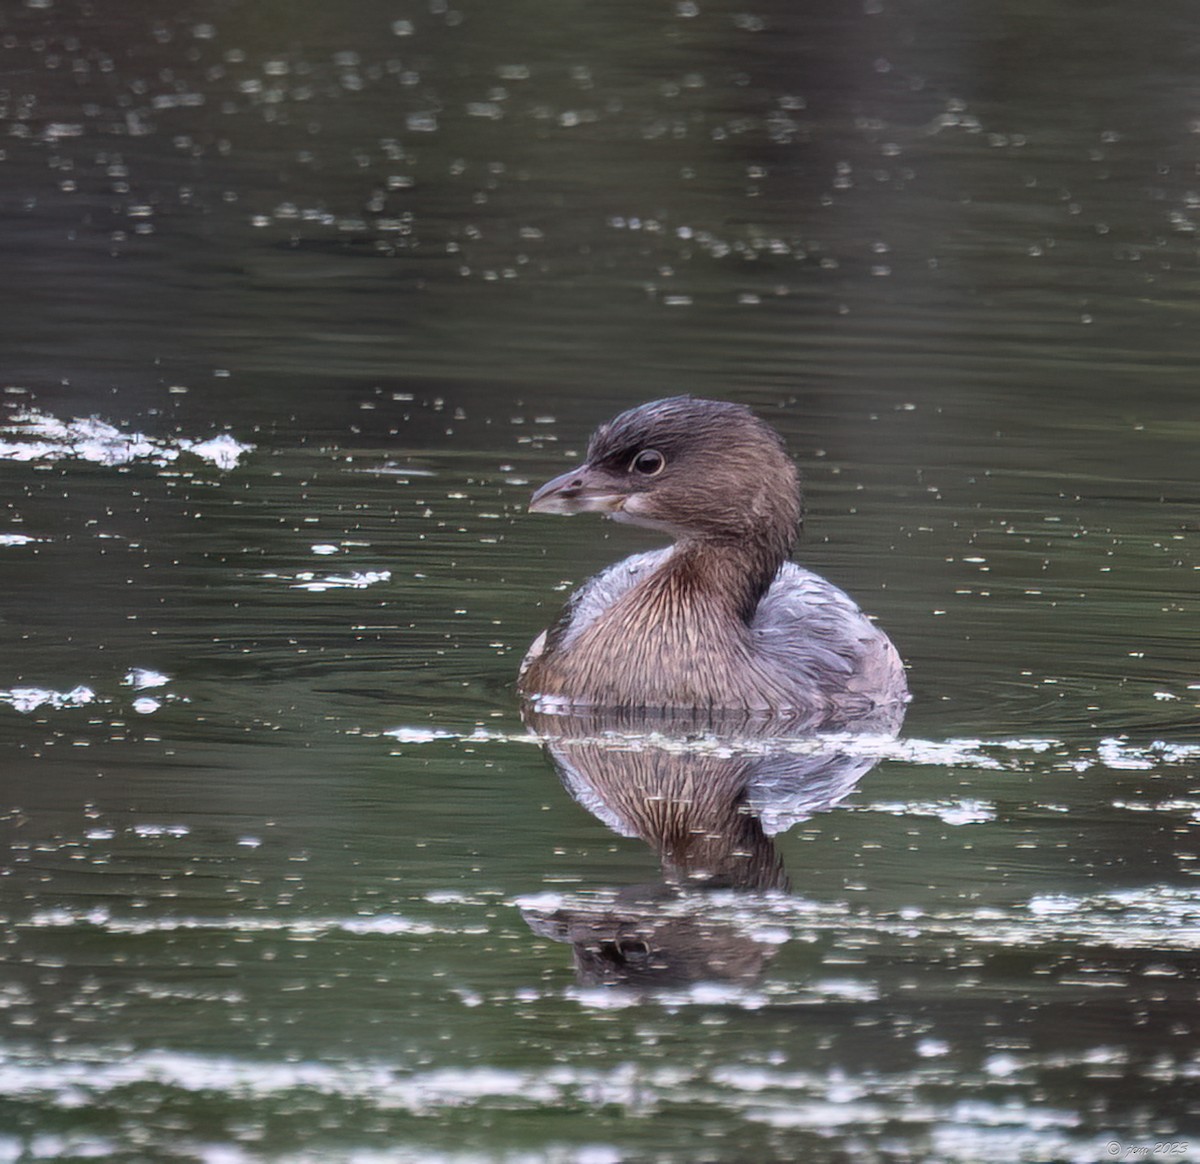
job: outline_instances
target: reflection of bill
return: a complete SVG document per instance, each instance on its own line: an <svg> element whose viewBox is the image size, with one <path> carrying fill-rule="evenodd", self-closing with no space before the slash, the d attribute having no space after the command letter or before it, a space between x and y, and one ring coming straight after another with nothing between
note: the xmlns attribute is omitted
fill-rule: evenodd
<svg viewBox="0 0 1200 1164"><path fill-rule="evenodd" d="M761 973L776 946L773 933L717 918L705 893L717 889L749 894L788 892L788 879L771 836L839 803L878 759L872 741L882 747L898 733L904 706L895 705L861 725L863 734L829 736L805 732L777 719L696 714L650 717L646 713L553 715L527 711L526 723L541 739L563 783L574 798L616 833L641 838L658 853L663 881L606 894L531 898L521 902L523 917L537 934L572 944L577 974L587 984L623 984L640 987L673 986L700 980L751 981Z"/></svg>
<svg viewBox="0 0 1200 1164"><path fill-rule="evenodd" d="M699 981L750 983L759 977L777 947L737 925L687 912L686 903L652 900L653 887L637 887L607 902L580 900L550 908L541 908L535 898L522 906L522 914L535 934L572 945L575 968L581 983L590 986L618 985L644 989L676 987Z"/></svg>

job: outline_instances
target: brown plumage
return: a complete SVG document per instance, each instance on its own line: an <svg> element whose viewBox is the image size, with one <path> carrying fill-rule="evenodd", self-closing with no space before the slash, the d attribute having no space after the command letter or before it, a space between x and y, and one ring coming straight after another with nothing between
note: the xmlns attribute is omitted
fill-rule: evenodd
<svg viewBox="0 0 1200 1164"><path fill-rule="evenodd" d="M590 511L669 533L676 541L670 549L636 555L603 571L573 594L558 621L532 647L523 664L519 687L528 697L573 707L722 708L793 713L822 724L851 720L881 705L907 699L903 668L892 644L840 589L788 561L801 521L801 500L796 470L777 434L742 405L677 396L631 409L596 430L585 463L545 484L531 499L531 511L570 514Z"/></svg>

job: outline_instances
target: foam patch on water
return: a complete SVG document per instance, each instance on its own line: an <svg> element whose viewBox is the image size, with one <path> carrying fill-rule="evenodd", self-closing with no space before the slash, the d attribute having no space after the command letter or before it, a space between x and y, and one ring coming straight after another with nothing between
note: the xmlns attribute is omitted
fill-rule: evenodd
<svg viewBox="0 0 1200 1164"><path fill-rule="evenodd" d="M355 1147L340 1141L336 1149L291 1147L285 1154L266 1154L260 1149L220 1140L215 1134L200 1142L179 1133L170 1133L166 1150L156 1154L148 1148L140 1149L138 1158L185 1160L197 1164L328 1164L334 1158L338 1164L465 1164L622 1164L628 1157L615 1147L606 1145L539 1145L535 1155L527 1151L473 1151L464 1149L447 1152L422 1143L412 1135L406 1136L404 1150ZM60 1161L113 1160L130 1158L130 1140L118 1141L102 1134L86 1132L42 1132L19 1139L0 1131L0 1164L30 1164L34 1161ZM139 1136L139 1145L149 1140Z"/></svg>
<svg viewBox="0 0 1200 1164"><path fill-rule="evenodd" d="M951 739L943 741L935 741L909 738L887 741L880 748L880 758L905 761L926 766L955 767L965 767L987 770L999 770L1005 766L1000 759L990 754L990 748L1008 749L1010 742L1000 741L990 744L980 739Z"/></svg>
<svg viewBox="0 0 1200 1164"><path fill-rule="evenodd" d="M145 716L154 714L169 702L190 702L185 698L172 693L158 691L172 681L171 676L146 668L131 668L122 679L122 684L139 693L130 706L135 713ZM154 695L144 694L149 691L155 691Z"/></svg>
<svg viewBox="0 0 1200 1164"><path fill-rule="evenodd" d="M170 682L170 676L145 668L131 668L124 677L122 683L139 691L161 687Z"/></svg>
<svg viewBox="0 0 1200 1164"><path fill-rule="evenodd" d="M224 470L230 470L236 467L242 457L255 449L253 445L240 442L229 434L225 433L203 441L180 440L177 444L180 451L189 453L209 462L218 468Z"/></svg>
<svg viewBox="0 0 1200 1164"><path fill-rule="evenodd" d="M143 823L132 826L132 830L135 835L141 837L181 837L189 835L191 831L190 827L184 824L171 824Z"/></svg>
<svg viewBox="0 0 1200 1164"><path fill-rule="evenodd" d="M232 469L255 446L239 442L228 433L204 440L184 438L159 438L117 427L96 417L64 420L34 409L25 409L13 414L0 429L8 438L0 438L0 459L19 462L79 460L110 467L142 462L164 467L185 454L193 455L223 470Z"/></svg>
<svg viewBox="0 0 1200 1164"><path fill-rule="evenodd" d="M726 757L741 755L818 755L830 753L879 761L886 760L926 766L963 768L995 772L1022 771L1045 763L1044 753L1054 752L1054 765L1082 772L1097 766L1117 771L1148 771L1161 766L1185 765L1200 760L1200 743L1157 741L1141 744L1107 736L1091 745L1070 747L1065 741L1047 738L952 738L942 741L866 734L814 733L799 736L675 735L662 731L615 730L601 734L575 736L493 731L480 726L472 729L398 727L382 733L409 744L451 740L475 743L554 745L603 749L626 752L661 751L683 755ZM994 809L987 801L957 801L922 811L923 805L911 808L917 814L959 817L946 823L975 823ZM889 806L879 806L879 811L890 811Z"/></svg>
<svg viewBox="0 0 1200 1164"><path fill-rule="evenodd" d="M820 979L809 984L809 988L824 998L841 1001L862 1002L873 1002L879 1000L880 992L877 984L858 979L842 978L834 979Z"/></svg>
<svg viewBox="0 0 1200 1164"><path fill-rule="evenodd" d="M361 936L427 935L450 932L447 928L395 914L381 914L369 916L296 918L227 916L213 917L186 916L134 917L114 916L108 908L100 906L79 910L60 908L39 910L17 924L22 928L59 930L79 928L96 929L115 935L173 934L183 932L209 932L243 934L279 934L292 937L309 938L338 933ZM185 826L138 826L134 831L141 837L186 835L190 830Z"/></svg>
<svg viewBox="0 0 1200 1164"><path fill-rule="evenodd" d="M68 691L58 691L51 689L35 687L18 687L7 690L0 690L0 703L6 703L19 712L28 713L44 708L58 710L66 708L78 708L95 702L97 698L96 692L88 686L79 685Z"/></svg>
<svg viewBox="0 0 1200 1164"><path fill-rule="evenodd" d="M410 727L400 727L383 732L383 734L402 743L412 744L429 743L438 740L455 740L463 738L456 733L439 729L433 729Z"/></svg>
<svg viewBox="0 0 1200 1164"><path fill-rule="evenodd" d="M489 1097L524 1098L531 1104L553 1102L561 1090L535 1073L486 1067L446 1069L411 1076L389 1065L371 1063L330 1065L313 1062L267 1062L153 1050L115 1062L108 1060L62 1060L41 1065L22 1063L11 1058L0 1060L0 1091L10 1098L51 1100L74 1108L82 1096L111 1096L135 1084L150 1084L186 1093L236 1094L262 1100L302 1091L377 1106L414 1110L463 1105Z"/></svg>
<svg viewBox="0 0 1200 1164"><path fill-rule="evenodd" d="M537 736L527 733L494 732L481 727L476 728L469 732L462 732L449 729L430 727L401 726L379 733L400 743L409 744L420 744L449 741L474 743L495 743L506 744L511 743L540 745L543 741Z"/></svg>
<svg viewBox="0 0 1200 1164"><path fill-rule="evenodd" d="M888 802L871 803L865 806L853 808L852 811L868 811L885 813L898 816L920 816L935 817L947 824L955 826L988 822L996 819L996 810L994 804L983 800L951 798L944 801Z"/></svg>
<svg viewBox="0 0 1200 1164"><path fill-rule="evenodd" d="M441 1112L633 1112L647 1114L670 1109L685 1095L688 1106L778 1128L818 1133L854 1132L856 1138L918 1136L937 1145L936 1159L952 1164L989 1160L1050 1159L1091 1164L1106 1157L1108 1138L1080 1130L1085 1121L1080 1112L1043 1103L1014 1092L997 1101L978 1097L990 1078L984 1070L967 1070L948 1077L936 1063L901 1072L808 1069L784 1070L733 1061L712 1066L663 1064L649 1067L632 1062L596 1067L548 1062L537 1067L453 1066L417 1071L388 1060L355 1060L339 1063L255 1059L164 1050L133 1052L96 1046L53 1055L23 1048L0 1052L0 1091L11 1101L66 1111L123 1109L131 1094L163 1093L157 1102L177 1105L183 1097L230 1097L313 1119L351 1104L362 1111L435 1116ZM538 1161L604 1164L626 1158L598 1143L562 1156L538 1151ZM210 1142L206 1161L241 1164L240 1145ZM62 1147L67 1134L45 1136L45 1146ZM289 1161L329 1158L289 1153ZM338 1160L359 1161L360 1157L337 1150ZM489 1154L487 1160L533 1159ZM365 1160L392 1160L387 1152ZM442 1160L434 1151L422 1159Z"/></svg>
<svg viewBox="0 0 1200 1164"><path fill-rule="evenodd" d="M399 727L383 733L411 743L450 739L477 742L532 744L538 745L549 742L570 747L597 748L628 752L657 751L722 758L740 755L819 755L832 752L865 758L898 760L929 765L1001 769L1007 765L989 753L992 749L1011 751L1032 749L1028 741L1005 741L987 742L975 739L937 741L900 739L878 734L812 733L796 736L755 736L704 734L676 734L657 730L646 731L616 730L596 735L560 736L490 731L479 726L469 732L451 729ZM1036 750L1044 750L1051 743L1038 740Z"/></svg>
<svg viewBox="0 0 1200 1164"><path fill-rule="evenodd" d="M356 571L340 574L319 575L313 571L302 571L292 574L268 572L261 575L264 579L287 582L291 588L317 593L333 590L350 589L362 589L390 581L392 575L390 569Z"/></svg>
<svg viewBox="0 0 1200 1164"><path fill-rule="evenodd" d="M1111 801L1112 807L1137 812L1185 812L1190 813L1193 821L1200 822L1200 799L1188 798L1178 798L1160 801L1137 801L1117 800Z"/></svg>
<svg viewBox="0 0 1200 1164"><path fill-rule="evenodd" d="M819 907L818 913L829 928L853 928L860 923L874 933L885 932L901 938L918 933L924 937L952 936L956 941L971 945L999 945L1022 949L1045 945L1068 945L1136 950L1193 951L1200 945L1200 887L1181 888L1165 885L1149 886L1088 894L1037 895L1010 908L985 907L960 913L948 911L901 915L883 914L856 914L834 904ZM796 917L797 925L824 927L808 912Z"/></svg>
<svg viewBox="0 0 1200 1164"><path fill-rule="evenodd" d="M113 696L101 693L89 684L81 683L66 691L45 687L21 686L0 690L0 704L5 704L22 713L68 710L91 705L103 705L118 702ZM167 692L158 692L154 695L146 695L146 691L159 689L171 682L171 677L150 669L132 667L122 679L121 685L139 693L128 706L139 715L154 714L169 702L189 702L186 697Z"/></svg>
<svg viewBox="0 0 1200 1164"><path fill-rule="evenodd" d="M1097 758L1103 766L1116 770L1149 770L1161 765L1170 765L1188 763L1200 758L1200 744L1154 741L1147 745L1135 745L1127 741L1116 738L1106 738L1100 741L1096 751Z"/></svg>
<svg viewBox="0 0 1200 1164"><path fill-rule="evenodd" d="M1111 1150L1115 1142L1109 1134L1091 1136L1072 1134L1070 1127L1081 1121L1065 1112L1056 1128L1023 1125L1022 1120L1042 1113L1019 1104L1015 1109L1006 1105L988 1117L993 1121L985 1126L978 1126L969 1121L983 1117L989 1113L959 1111L932 1129L929 1142L930 1156L943 1164L975 1164L979 1161L1055 1160L1068 1164L1093 1164L1097 1161L1115 1158Z"/></svg>
<svg viewBox="0 0 1200 1164"><path fill-rule="evenodd" d="M1088 894L1037 895L1007 907L923 910L915 907L875 912L838 899L821 901L780 894L755 895L711 893L684 896L654 903L655 917L689 917L732 926L747 935L770 929L782 930L789 939L811 943L823 934L834 935L840 941L877 947L888 937L908 948L917 940L972 948L998 946L1025 949L1047 945L1193 953L1200 944L1200 887L1148 886ZM544 916L565 910L582 915L603 913L617 904L609 893L546 893L516 897L510 903L524 913Z"/></svg>

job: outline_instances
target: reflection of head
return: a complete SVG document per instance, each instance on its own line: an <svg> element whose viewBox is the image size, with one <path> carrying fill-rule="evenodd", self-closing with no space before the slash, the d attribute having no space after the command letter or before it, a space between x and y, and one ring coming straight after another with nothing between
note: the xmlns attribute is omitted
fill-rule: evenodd
<svg viewBox="0 0 1200 1164"><path fill-rule="evenodd" d="M572 945L576 971L583 985L623 985L636 988L675 987L698 981L751 982L758 978L777 946L761 941L733 925L683 911L681 902L673 906L648 900L628 900L607 908L597 903L584 902L547 909L532 903L522 908L523 917L536 934Z"/></svg>

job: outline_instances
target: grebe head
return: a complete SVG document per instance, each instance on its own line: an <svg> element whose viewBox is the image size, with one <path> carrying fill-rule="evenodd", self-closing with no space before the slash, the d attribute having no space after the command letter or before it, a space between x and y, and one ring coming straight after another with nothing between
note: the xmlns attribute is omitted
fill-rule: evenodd
<svg viewBox="0 0 1200 1164"><path fill-rule="evenodd" d="M668 532L677 539L703 541L753 540L778 542L784 555L791 549L802 514L797 472L778 434L743 405L681 396L648 403L624 412L600 427L591 438L584 464L549 481L534 494L529 507L532 512L566 514L597 511L618 520Z"/></svg>

